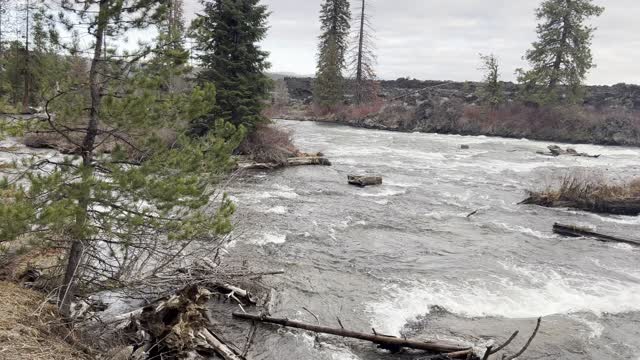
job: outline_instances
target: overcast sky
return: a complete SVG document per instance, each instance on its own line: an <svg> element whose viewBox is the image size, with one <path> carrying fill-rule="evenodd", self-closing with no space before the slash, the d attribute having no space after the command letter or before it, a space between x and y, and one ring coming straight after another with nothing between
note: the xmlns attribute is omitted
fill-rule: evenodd
<svg viewBox="0 0 640 360"><path fill-rule="evenodd" d="M378 61L376 68L379 77L383 79L394 79L405 75L420 79L447 80L480 80L481 74L477 69L480 65L478 53L494 53L499 59L502 66L502 75L505 80L513 80L515 68L528 66L521 58L536 36L534 10L541 0L368 0L372 8L370 15L376 31L376 42ZM640 0L595 0L597 4L606 7L605 13L592 23L598 27L592 47L597 68L592 70L586 81L591 84L640 83ZM313 74L315 70L316 49L319 32L318 14L322 0L261 0L271 9L270 30L262 48L270 52L270 60L273 72L291 72L299 74ZM197 0L185 0L187 16L191 16L201 8ZM353 1L352 8L358 7Z"/></svg>

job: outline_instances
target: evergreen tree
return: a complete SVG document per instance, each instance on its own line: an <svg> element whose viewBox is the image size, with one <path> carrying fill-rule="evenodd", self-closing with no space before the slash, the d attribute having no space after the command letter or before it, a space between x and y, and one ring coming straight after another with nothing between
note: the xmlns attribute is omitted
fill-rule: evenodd
<svg viewBox="0 0 640 360"><path fill-rule="evenodd" d="M590 47L595 28L585 24L588 18L601 15L605 8L594 5L592 0L545 0L537 10L536 17L541 22L537 28L538 40L533 43L533 48L527 52L525 57L533 68L527 72L519 70L519 81L524 84L525 96L530 100L541 103L558 102L563 95L559 86L566 86L568 100L577 100L581 95L581 86L588 72L594 65Z"/></svg>
<svg viewBox="0 0 640 360"><path fill-rule="evenodd" d="M315 103L322 108L327 109L331 109L344 103L345 83L343 74L347 67L345 58L348 46L351 16L349 0L326 0L322 5L320 14L321 30L316 77L314 88L314 95Z"/></svg>
<svg viewBox="0 0 640 360"><path fill-rule="evenodd" d="M353 69L354 77L354 102L359 105L372 102L377 98L377 87L375 82L376 76L374 66L376 61L375 50L373 44L373 28L370 23L366 5L366 0L362 0L358 22L358 30L356 34L352 54L351 65Z"/></svg>
<svg viewBox="0 0 640 360"><path fill-rule="evenodd" d="M485 73L482 86L480 89L479 94L480 100L484 103L495 107L504 101L504 95L501 83L500 82L500 67L497 59L494 54L486 55L479 54L483 65L481 68Z"/></svg>
<svg viewBox="0 0 640 360"><path fill-rule="evenodd" d="M0 182L0 242L35 232L44 246L66 247L68 251L58 295L61 312L69 316L71 302L78 290L107 286L120 286L141 281L162 271L174 272L186 255L193 261L210 254L231 229L230 218L235 206L218 192L216 185L233 164L230 155L245 134L218 120L207 137L195 139L186 136L188 125L207 112L215 100L215 91L211 85L185 93L176 94L162 90L160 85L171 69L144 66L139 62L153 50L147 46L130 53L104 49L106 36L116 43L130 31L145 29L166 19L166 1L136 0L62 0L60 11L64 25L73 30L79 24L88 25L93 40L87 48L78 51L91 55L89 69L78 67L74 71L88 70L87 74L69 83L46 102L47 114L56 113L42 124L41 132L52 134L72 147L72 155L60 160L36 159L22 163L16 177ZM12 201L4 200L9 193Z"/></svg>
<svg viewBox="0 0 640 360"><path fill-rule="evenodd" d="M266 6L260 4L260 0L215 0L213 1L203 1L204 8L203 15L199 15L193 22L192 27L196 43L197 58L204 69L198 74L198 79L203 83L211 82L217 89L216 105L201 125L205 130L212 124L211 119L222 118L236 125L242 125L250 129L266 120L262 113L269 95L271 84L270 80L264 73L270 66L267 61L268 53L262 50L258 44L266 35L269 12Z"/></svg>
<svg viewBox="0 0 640 360"><path fill-rule="evenodd" d="M162 85L163 90L173 92L189 89L189 86L186 80L188 72L192 69L188 64L189 56L188 51L184 45L186 38L183 11L183 0L169 0L166 18L161 21L159 25L159 34L154 51L154 55L152 60L147 66L155 67L156 70L165 69L170 71Z"/></svg>

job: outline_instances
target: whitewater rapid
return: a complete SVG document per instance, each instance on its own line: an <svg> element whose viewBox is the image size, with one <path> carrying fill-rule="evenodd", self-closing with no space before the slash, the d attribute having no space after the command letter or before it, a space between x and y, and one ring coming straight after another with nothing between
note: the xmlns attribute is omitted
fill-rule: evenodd
<svg viewBox="0 0 640 360"><path fill-rule="evenodd" d="M580 173L621 181L640 175L640 149L586 145L573 145L580 152L602 155L599 159L537 155L550 143L515 139L375 131L308 122L280 121L279 125L293 130L296 144L304 151L322 151L334 164L330 167L298 167L268 173L252 172L228 190L238 205L238 240L228 252L257 266L284 270L286 274L268 281L278 292L274 315L315 322L312 311L323 324L337 326L336 317L355 330L376 329L387 334L429 338L440 337L476 345L509 335L515 329L527 334L535 324L535 317L544 317L540 334L523 359L634 359L640 351L640 249L631 246L561 238L550 231L554 222L591 226L610 233L639 238L639 217L607 216L571 210L518 205L528 191L550 186L566 175ZM251 357L255 359L415 359L417 354L389 355L363 343L327 338L320 340L303 332L263 330ZM346 185L346 176L352 174L380 174L385 178L383 186L361 189Z"/></svg>

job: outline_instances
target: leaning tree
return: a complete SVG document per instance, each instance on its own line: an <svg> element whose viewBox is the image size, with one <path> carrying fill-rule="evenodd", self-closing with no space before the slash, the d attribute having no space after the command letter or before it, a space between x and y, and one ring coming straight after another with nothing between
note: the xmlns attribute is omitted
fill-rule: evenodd
<svg viewBox="0 0 640 360"><path fill-rule="evenodd" d="M526 53L525 58L531 65L531 69L527 71L519 70L519 81L524 84L524 91L528 99L541 103L558 102L565 94L570 101L580 98L582 85L589 70L595 66L590 48L595 28L586 23L589 18L599 16L603 13L604 8L594 5L592 0L545 0L536 11L536 17L540 22L537 27L538 40L533 43L533 48Z"/></svg>

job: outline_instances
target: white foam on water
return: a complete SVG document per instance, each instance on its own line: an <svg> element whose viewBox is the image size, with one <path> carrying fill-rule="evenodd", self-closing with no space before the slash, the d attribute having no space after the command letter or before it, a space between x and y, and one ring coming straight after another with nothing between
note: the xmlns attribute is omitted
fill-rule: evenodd
<svg viewBox="0 0 640 360"><path fill-rule="evenodd" d="M590 320L584 317L584 316L573 315L570 317L585 325L589 328L590 332L588 336L589 339L595 339L601 337L604 330L604 325L598 322Z"/></svg>
<svg viewBox="0 0 640 360"><path fill-rule="evenodd" d="M408 193L406 189L398 189L386 188L384 189L372 191L368 190L357 192L356 195L364 197L387 197L400 195Z"/></svg>
<svg viewBox="0 0 640 360"><path fill-rule="evenodd" d="M316 336L306 332L304 333L289 333L289 334L302 342L305 346L316 354L310 355L317 359L338 360L360 360L360 358L354 354L348 349L343 347L339 347L328 343L322 343L321 346L316 346Z"/></svg>
<svg viewBox="0 0 640 360"><path fill-rule="evenodd" d="M632 245L624 243L606 243L612 248L627 251L632 252L637 248Z"/></svg>
<svg viewBox="0 0 640 360"><path fill-rule="evenodd" d="M259 199L280 198L289 199L289 200L298 198L299 196L298 194L292 191L278 191L268 192L264 191L266 192L256 193L254 196L255 199Z"/></svg>
<svg viewBox="0 0 640 360"><path fill-rule="evenodd" d="M372 325L384 332L397 335L406 323L420 315L428 313L431 306L438 305L455 314L467 317L484 317L491 316L511 318L531 318L556 314L571 314L583 312L590 312L599 316L603 313L623 313L633 311L640 311L640 282L627 281L589 275L551 270L545 267L533 268L520 267L512 265L503 265L511 276L497 275L489 278L475 279L461 279L455 282L436 280L424 282L413 281L403 286L392 284L385 287L386 296L384 300L367 304L367 310L372 316Z"/></svg>
<svg viewBox="0 0 640 360"><path fill-rule="evenodd" d="M282 244L286 242L286 234L285 234L264 233L262 238L258 239L253 242L254 244L262 246L268 244Z"/></svg>
<svg viewBox="0 0 640 360"><path fill-rule="evenodd" d="M504 223L498 222L493 222L491 223L501 228L512 232L516 232L537 238L544 239L553 239L558 237L557 235L550 233L545 233L529 228L519 225L512 225Z"/></svg>
<svg viewBox="0 0 640 360"><path fill-rule="evenodd" d="M447 218L453 218L457 217L460 218L464 218L469 214L467 213L458 212L444 211L432 211L424 214L425 217L434 219L435 220L441 220Z"/></svg>
<svg viewBox="0 0 640 360"><path fill-rule="evenodd" d="M294 190L294 189L285 185L279 184L275 184L271 186L273 187L271 188L285 192L293 192Z"/></svg>
<svg viewBox="0 0 640 360"><path fill-rule="evenodd" d="M284 206L276 206L266 210L265 213L269 213L281 215L285 214L288 212L288 208Z"/></svg>
<svg viewBox="0 0 640 360"><path fill-rule="evenodd" d="M384 182L385 185L391 185L389 186L408 188L417 187L422 185L421 183L415 182L396 182L392 180L389 180L385 179Z"/></svg>
<svg viewBox="0 0 640 360"><path fill-rule="evenodd" d="M640 225L640 216L633 217L631 216L602 216L597 214L589 213L589 215L601 221L621 224L632 225ZM577 213L579 212L574 212Z"/></svg>

